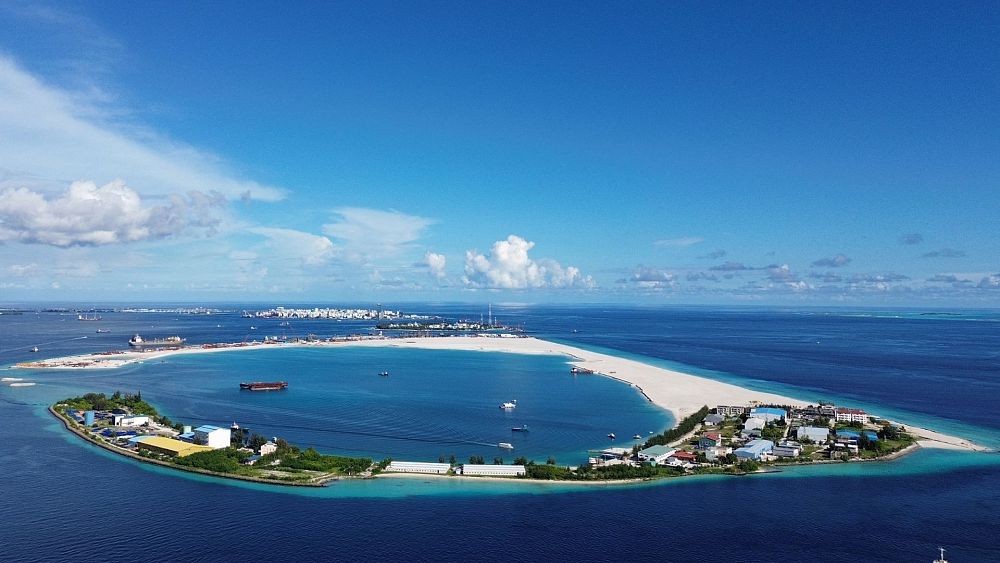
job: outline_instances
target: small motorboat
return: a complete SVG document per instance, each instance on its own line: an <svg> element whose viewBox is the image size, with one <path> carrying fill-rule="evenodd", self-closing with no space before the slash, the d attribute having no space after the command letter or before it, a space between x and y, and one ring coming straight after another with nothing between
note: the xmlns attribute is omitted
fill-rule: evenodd
<svg viewBox="0 0 1000 563"><path fill-rule="evenodd" d="M378 373L379 376L385 377L389 376L389 372L387 371L383 371Z"/></svg>
<svg viewBox="0 0 1000 563"><path fill-rule="evenodd" d="M610 433L606 436L609 438L613 440L617 437L615 435L614 433Z"/></svg>
<svg viewBox="0 0 1000 563"><path fill-rule="evenodd" d="M516 408L517 404L517 400L511 400L513 401L504 402L499 405L499 409L510 410Z"/></svg>
<svg viewBox="0 0 1000 563"><path fill-rule="evenodd" d="M635 434L632 438L637 440L642 438L643 437L639 434Z"/></svg>
<svg viewBox="0 0 1000 563"><path fill-rule="evenodd" d="M39 352L39 348L36 346L31 348L31 352Z"/></svg>
<svg viewBox="0 0 1000 563"><path fill-rule="evenodd" d="M519 427L513 427L510 429L514 432L528 432L529 430L528 426L525 424Z"/></svg>
<svg viewBox="0 0 1000 563"><path fill-rule="evenodd" d="M513 450L514 446L510 443L505 442L501 442L497 444L499 448L504 449Z"/></svg>

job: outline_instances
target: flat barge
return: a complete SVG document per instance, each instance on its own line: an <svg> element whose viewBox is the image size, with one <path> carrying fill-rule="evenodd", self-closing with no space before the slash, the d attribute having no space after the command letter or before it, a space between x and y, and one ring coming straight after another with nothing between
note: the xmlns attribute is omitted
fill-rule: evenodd
<svg viewBox="0 0 1000 563"><path fill-rule="evenodd" d="M283 390L288 387L288 383L284 381L280 381L278 382L246 382L240 383L240 388L242 389L254 391L262 391Z"/></svg>

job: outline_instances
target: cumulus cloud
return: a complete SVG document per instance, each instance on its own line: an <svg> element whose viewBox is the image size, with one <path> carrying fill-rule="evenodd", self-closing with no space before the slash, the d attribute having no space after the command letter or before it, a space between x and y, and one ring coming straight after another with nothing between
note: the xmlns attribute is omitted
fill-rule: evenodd
<svg viewBox="0 0 1000 563"><path fill-rule="evenodd" d="M826 267L837 268L845 266L853 260L851 258L843 254L838 254L832 257L819 259L813 262L811 266L818 267Z"/></svg>
<svg viewBox="0 0 1000 563"><path fill-rule="evenodd" d="M715 260L723 257L726 255L726 251L722 249L718 249L709 253L698 257L700 259L708 259Z"/></svg>
<svg viewBox="0 0 1000 563"><path fill-rule="evenodd" d="M788 264L781 265L773 265L768 267L767 278L773 282L790 283L799 282L798 278L791 270Z"/></svg>
<svg viewBox="0 0 1000 563"><path fill-rule="evenodd" d="M819 280L825 283L840 283L844 279L838 274L831 272L822 273L816 272L811 272L809 275L810 278Z"/></svg>
<svg viewBox="0 0 1000 563"><path fill-rule="evenodd" d="M337 239L352 259L366 260L375 257L396 255L421 237L428 226L435 222L431 219L407 214L392 210L383 210L353 207L344 207L333 210L338 216L334 222L323 226L323 232Z"/></svg>
<svg viewBox="0 0 1000 563"><path fill-rule="evenodd" d="M922 243L924 239L921 233L908 233L901 235L899 240L900 244L907 245L916 245Z"/></svg>
<svg viewBox="0 0 1000 563"><path fill-rule="evenodd" d="M6 267L5 270L9 276L16 277L28 277L36 275L38 272L38 265L34 263L29 264L12 264Z"/></svg>
<svg viewBox="0 0 1000 563"><path fill-rule="evenodd" d="M943 249L927 252L921 256L925 258L956 258L965 257L966 253L963 251L950 248L941 248Z"/></svg>
<svg viewBox="0 0 1000 563"><path fill-rule="evenodd" d="M446 262L446 258L443 254L438 254L428 251L425 255L424 260L425 264L428 268L430 274L436 278L440 279L444 278L446 274L445 270Z"/></svg>
<svg viewBox="0 0 1000 563"><path fill-rule="evenodd" d="M954 275L938 274L926 279L930 282L949 283L954 283L959 281L958 277Z"/></svg>
<svg viewBox="0 0 1000 563"><path fill-rule="evenodd" d="M707 281L718 282L720 278L716 275L711 273L705 272L689 272L686 276L687 281Z"/></svg>
<svg viewBox="0 0 1000 563"><path fill-rule="evenodd" d="M703 242L705 238L699 237L681 237L679 238L659 240L654 242L654 245L660 247L677 247L682 248Z"/></svg>
<svg viewBox="0 0 1000 563"><path fill-rule="evenodd" d="M562 267L557 261L550 259L533 260L528 254L536 244L513 234L504 239L494 243L488 255L480 254L472 250L466 252L463 281L468 287L477 288L509 289L594 287L595 283L590 276L583 276L578 268L571 266Z"/></svg>
<svg viewBox="0 0 1000 563"><path fill-rule="evenodd" d="M723 264L710 267L709 270L714 271L734 272L737 271L745 271L759 269L757 268L747 266L742 263L738 262L729 261Z"/></svg>
<svg viewBox="0 0 1000 563"><path fill-rule="evenodd" d="M894 273L886 273L882 274L857 274L850 277L848 281L855 284L880 284L894 282L906 281L910 279L910 277L902 274Z"/></svg>
<svg viewBox="0 0 1000 563"><path fill-rule="evenodd" d="M656 268L640 265L627 277L618 282L633 284L637 287L647 289L661 289L667 287L672 287L676 285L676 275Z"/></svg>
<svg viewBox="0 0 1000 563"><path fill-rule="evenodd" d="M47 199L43 194L24 188L8 188L0 191L0 241L15 241L61 247L102 245L131 242L168 237L196 228L212 234L220 221L218 213L225 205L225 200L217 194L190 193L186 196L172 195L167 205L145 206L140 196L119 179L99 187L94 182L74 182L65 193L55 199Z"/></svg>
<svg viewBox="0 0 1000 563"><path fill-rule="evenodd" d="M982 278L977 286L982 289L1000 289L1000 273L996 274L993 274Z"/></svg>
<svg viewBox="0 0 1000 563"><path fill-rule="evenodd" d="M327 263L338 256L339 250L329 238L291 229L258 227L250 229L250 232L266 237L271 248L277 251L278 255L299 260L304 266L319 266ZM254 255L240 255L234 259L243 260L253 260Z"/></svg>
<svg viewBox="0 0 1000 563"><path fill-rule="evenodd" d="M89 104L86 98L48 86L22 69L9 58L0 56L0 127L4 139L0 146L0 162L5 170L0 170L0 188L25 187L42 192L62 189L69 181L87 178L126 178L131 185L140 187L143 196L176 194L194 191L205 193L216 192L228 198L237 198L248 192L254 199L274 201L284 197L284 190L240 178L225 166L216 155L158 136L156 132L131 125L113 122L115 115L122 111Z"/></svg>

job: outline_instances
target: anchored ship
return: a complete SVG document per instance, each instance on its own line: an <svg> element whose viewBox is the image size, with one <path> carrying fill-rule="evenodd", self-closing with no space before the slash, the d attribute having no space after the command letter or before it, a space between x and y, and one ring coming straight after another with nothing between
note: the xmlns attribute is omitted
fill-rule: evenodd
<svg viewBox="0 0 1000 563"><path fill-rule="evenodd" d="M240 383L240 388L253 391L259 391L282 390L286 389L288 387L288 383L284 381L280 381L278 382L246 382Z"/></svg>
<svg viewBox="0 0 1000 563"><path fill-rule="evenodd" d="M138 333L129 340L129 345L135 347L171 346L181 346L186 341L178 336L172 336L161 339L144 340Z"/></svg>

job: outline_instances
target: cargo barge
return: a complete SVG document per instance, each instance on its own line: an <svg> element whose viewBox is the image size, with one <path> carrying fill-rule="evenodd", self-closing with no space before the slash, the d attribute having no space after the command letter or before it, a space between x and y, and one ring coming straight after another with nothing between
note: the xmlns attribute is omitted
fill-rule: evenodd
<svg viewBox="0 0 1000 563"><path fill-rule="evenodd" d="M258 391L285 390L288 386L288 382L280 381L278 382L246 382L240 383L240 388L245 390Z"/></svg>

